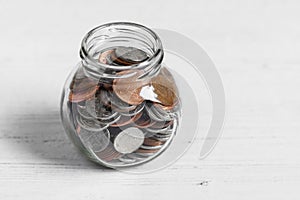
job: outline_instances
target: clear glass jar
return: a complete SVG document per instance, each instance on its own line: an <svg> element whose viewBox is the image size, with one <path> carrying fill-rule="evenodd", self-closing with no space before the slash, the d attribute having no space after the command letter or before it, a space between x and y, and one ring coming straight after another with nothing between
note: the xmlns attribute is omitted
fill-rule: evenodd
<svg viewBox="0 0 300 200"><path fill-rule="evenodd" d="M80 52L81 61L71 73L67 79L63 91L61 101L61 117L65 130L76 145L92 161L111 168L137 165L148 161L156 157L168 147L176 133L180 118L181 106L180 99L175 81L170 71L162 62L164 53L160 39L153 31L146 27L138 24L121 22L107 24L99 26L87 33L82 42Z"/></svg>

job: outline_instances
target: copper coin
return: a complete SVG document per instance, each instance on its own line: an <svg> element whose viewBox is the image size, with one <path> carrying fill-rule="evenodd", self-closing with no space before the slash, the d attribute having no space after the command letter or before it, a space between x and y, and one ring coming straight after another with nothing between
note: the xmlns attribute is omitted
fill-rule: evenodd
<svg viewBox="0 0 300 200"><path fill-rule="evenodd" d="M73 79L71 84L70 85L70 90L77 92L83 91L91 87L94 87L99 83L93 79L89 78L90 77L78 78L76 75Z"/></svg>
<svg viewBox="0 0 300 200"><path fill-rule="evenodd" d="M135 70L136 74L130 77L126 78L119 78L114 80L113 83L113 89L117 96L123 101L129 104L133 105L137 105L141 104L144 100L140 95L141 88L145 85L149 84L149 81L138 79L138 77L143 74L142 73L141 71L136 71ZM131 70L127 70L129 71L123 71L117 74L122 75L134 72Z"/></svg>
<svg viewBox="0 0 300 200"><path fill-rule="evenodd" d="M160 146L164 144L166 142L161 141L151 138L145 138L144 141L143 145L150 146Z"/></svg>
<svg viewBox="0 0 300 200"><path fill-rule="evenodd" d="M107 50L103 52L99 55L99 57L98 61L101 63L105 64L109 64L108 59L108 57L115 51L111 49L109 50Z"/></svg>
<svg viewBox="0 0 300 200"><path fill-rule="evenodd" d="M153 86L154 90L154 92L156 95L157 102L165 106L170 106L172 107L177 104L178 100L178 90L174 79L172 75L167 68L166 69L165 67L160 70L159 74L151 79L151 85Z"/></svg>
<svg viewBox="0 0 300 200"><path fill-rule="evenodd" d="M145 154L151 153L155 153L159 151L159 149L146 149L140 148L134 152L139 153L147 153Z"/></svg>
<svg viewBox="0 0 300 200"><path fill-rule="evenodd" d="M70 90L69 97L69 101L74 102L80 102L88 99L94 96L96 93L99 87L97 83L93 80L89 78L83 78L85 79L75 80L74 80L70 86L71 92Z"/></svg>
<svg viewBox="0 0 300 200"><path fill-rule="evenodd" d="M180 111L181 105L179 98L178 101L174 102L174 104L169 106L163 105L159 103L153 102L153 106L155 106L156 110L157 110L162 113L170 112L168 113L172 112L174 113Z"/></svg>
<svg viewBox="0 0 300 200"><path fill-rule="evenodd" d="M117 159L122 156L122 154L115 150L115 149L111 143L110 143L107 148L102 151L98 152L96 152L96 155L101 159L105 161L111 161L115 159Z"/></svg>
<svg viewBox="0 0 300 200"><path fill-rule="evenodd" d="M136 71L136 74L128 78L119 78L114 80L113 85L113 89L114 91L120 99L130 104L135 105L140 104L144 100L149 100L160 104L166 107L166 109L170 109L174 107L178 103L179 99L178 95L178 90L173 77L170 72L166 68L162 68L157 76L153 77L151 80L147 79L137 79L142 75L142 71ZM119 73L120 75L135 72L130 70L128 71L123 71ZM141 96L141 92L143 89L143 93L147 93L147 97L146 95Z"/></svg>
<svg viewBox="0 0 300 200"><path fill-rule="evenodd" d="M72 90L69 94L69 101L72 102L76 103L84 101L89 99L93 97L95 94L98 88L97 86L95 87L89 88L84 91L77 92L73 91Z"/></svg>

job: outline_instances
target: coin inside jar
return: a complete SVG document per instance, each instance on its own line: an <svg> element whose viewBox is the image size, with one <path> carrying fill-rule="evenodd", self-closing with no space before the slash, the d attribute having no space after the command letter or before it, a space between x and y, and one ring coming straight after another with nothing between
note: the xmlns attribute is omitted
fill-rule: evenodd
<svg viewBox="0 0 300 200"><path fill-rule="evenodd" d="M99 60L98 58L99 62L106 64L110 64L108 62L108 57L112 54L113 50L111 49L109 50L107 50L103 52L99 55Z"/></svg>
<svg viewBox="0 0 300 200"><path fill-rule="evenodd" d="M109 162L110 161L111 161L120 157L121 155L122 157L122 154L115 150L115 149L111 143L103 150L98 152L96 152L96 154L97 156L102 159Z"/></svg>
<svg viewBox="0 0 300 200"><path fill-rule="evenodd" d="M131 153L138 149L143 143L144 141L144 134L140 129L133 127L129 127L118 134L114 140L114 146L117 151L124 154Z"/></svg>
<svg viewBox="0 0 300 200"><path fill-rule="evenodd" d="M91 131L81 128L79 128L79 130L78 134L82 141L86 146L87 147L91 149L95 152L98 152L103 150L109 145L110 141L110 134L108 130L106 129L101 130L103 131Z"/></svg>
<svg viewBox="0 0 300 200"><path fill-rule="evenodd" d="M88 113L93 117L97 119L104 120L108 120L112 118L117 116L118 113L115 112L108 108L101 102L100 102L99 98L92 98L86 101L86 109L87 113Z"/></svg>
<svg viewBox="0 0 300 200"><path fill-rule="evenodd" d="M70 90L69 99L70 102L80 102L88 99L94 96L96 93L99 87L97 83L93 80L89 78L84 78L80 79L74 79L70 86Z"/></svg>
<svg viewBox="0 0 300 200"><path fill-rule="evenodd" d="M167 68L163 67L160 71L159 74L151 79L151 85L153 86L154 90L154 92L156 95L157 102L165 106L167 106L172 107L176 105L178 101L178 91L176 86L175 81L172 75Z"/></svg>
<svg viewBox="0 0 300 200"><path fill-rule="evenodd" d="M137 105L141 104L144 100L143 97L140 96L140 92L143 86L147 84L148 84L149 81L145 80L141 80L137 78L141 75L142 75L142 72L136 70L136 74L132 76L127 78L123 78L115 79L113 83L113 89L117 96L123 101L131 105ZM128 73L132 73L132 69L127 71L123 71L117 74L121 75L124 75Z"/></svg>
<svg viewBox="0 0 300 200"><path fill-rule="evenodd" d="M139 49L134 47L130 47L120 46L121 47L116 47L114 51L111 55L111 57L112 61L118 64L123 65L127 65L134 64L142 62L148 58L148 55L143 51Z"/></svg>

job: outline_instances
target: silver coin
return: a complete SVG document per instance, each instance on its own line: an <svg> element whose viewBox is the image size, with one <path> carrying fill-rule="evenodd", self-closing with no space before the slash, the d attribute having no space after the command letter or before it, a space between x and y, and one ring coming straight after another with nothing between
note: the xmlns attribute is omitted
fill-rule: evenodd
<svg viewBox="0 0 300 200"><path fill-rule="evenodd" d="M150 108L147 104L145 107L149 117L154 120L157 121L161 122L162 121L168 121L168 119L165 119L161 116L159 116L153 112L152 107L154 106L150 106Z"/></svg>
<svg viewBox="0 0 300 200"><path fill-rule="evenodd" d="M143 144L144 140L144 133L140 129L133 127L129 127L118 134L114 140L114 146L115 148L118 152L126 154L134 152L136 150Z"/></svg>
<svg viewBox="0 0 300 200"><path fill-rule="evenodd" d="M124 116L134 116L138 114L143 111L143 110L145 106L145 102L142 103L138 105L137 105L135 109L131 111L122 110L122 112L120 109L119 113Z"/></svg>
<svg viewBox="0 0 300 200"><path fill-rule="evenodd" d="M102 120L108 120L113 118L116 117L118 113L114 111L110 110L103 105L97 98L93 98L91 99L86 101L86 109L87 113L88 113L93 117Z"/></svg>
<svg viewBox="0 0 300 200"><path fill-rule="evenodd" d="M136 159L134 160L140 161L145 159L150 156L148 155L144 155L146 154L141 155L137 153L133 153L125 155L129 158Z"/></svg>
<svg viewBox="0 0 300 200"><path fill-rule="evenodd" d="M138 63L136 62L141 62L147 59L148 58L147 54L143 51L139 49L132 47L124 47L120 46L115 49L115 53L116 57L124 61L129 62Z"/></svg>
<svg viewBox="0 0 300 200"><path fill-rule="evenodd" d="M110 125L106 124L108 125L103 125L99 123L99 121L91 119L87 119L79 115L77 117L76 115L76 120L80 127L83 129L90 131L101 131L105 129Z"/></svg>
<svg viewBox="0 0 300 200"><path fill-rule="evenodd" d="M147 153L143 152L145 153L137 153L139 152L135 153L137 155L141 157L147 158L148 157L152 156L156 154L156 152L152 153L151 152ZM131 154L130 153L130 155L131 155Z"/></svg>
<svg viewBox="0 0 300 200"><path fill-rule="evenodd" d="M107 128L101 131L90 131L83 129L81 129L79 133L79 137L80 137L83 143L86 147L91 149L95 152L99 152L103 150L109 145L110 141L110 134Z"/></svg>
<svg viewBox="0 0 300 200"><path fill-rule="evenodd" d="M171 137L170 136L166 137L160 137L156 135L152 137L154 137L157 141L158 140L162 142L168 141Z"/></svg>
<svg viewBox="0 0 300 200"><path fill-rule="evenodd" d="M114 110L118 112L125 112L123 113L129 112L133 110L137 107L136 105L132 105L127 103L123 101L118 97L117 97L115 93L111 92L109 92L110 102L112 106L113 110Z"/></svg>
<svg viewBox="0 0 300 200"><path fill-rule="evenodd" d="M159 149L164 145L151 146L145 145L141 145L141 147L140 148L148 150Z"/></svg>
<svg viewBox="0 0 300 200"><path fill-rule="evenodd" d="M98 120L99 123L103 125L110 125L115 123L120 120L121 116L118 112L117 115L114 117L110 119L106 120Z"/></svg>
<svg viewBox="0 0 300 200"><path fill-rule="evenodd" d="M166 134L170 134L172 133L167 131L170 129L170 126L166 126L168 127L158 129L154 129L149 127L148 128L144 128L147 132L154 133Z"/></svg>
<svg viewBox="0 0 300 200"><path fill-rule="evenodd" d="M157 106L153 106L153 104L150 108L153 115L157 116L157 117L166 121L170 121L171 120L176 116L174 112L168 111L161 109Z"/></svg>
<svg viewBox="0 0 300 200"><path fill-rule="evenodd" d="M132 157L130 157L126 155L123 156L118 159L122 162L127 163L132 163L136 162L136 159Z"/></svg>
<svg viewBox="0 0 300 200"><path fill-rule="evenodd" d="M86 109L85 106L83 106L77 105L77 110L79 114L80 115L85 118L88 119L92 119L95 117L92 117Z"/></svg>

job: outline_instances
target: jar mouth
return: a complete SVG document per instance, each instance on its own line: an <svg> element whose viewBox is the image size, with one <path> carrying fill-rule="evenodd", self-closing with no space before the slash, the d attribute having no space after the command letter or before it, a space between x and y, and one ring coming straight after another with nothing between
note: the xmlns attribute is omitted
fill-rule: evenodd
<svg viewBox="0 0 300 200"><path fill-rule="evenodd" d="M158 71L158 67L162 61L164 55L162 44L160 39L156 33L150 29L142 25L130 22L113 22L98 26L93 29L86 34L83 39L81 44L80 55L83 60L84 64L83 66L89 71L94 74L98 73L105 76L109 78L113 78L120 77L116 74L107 74L107 71L112 71L116 70L120 71L129 70L143 70L144 74L148 74L152 71ZM106 64L98 61L100 52L106 49L112 48L119 46L123 46L132 47L143 50L148 54L148 58L136 64L128 65L118 65L118 66ZM136 73L126 74L126 77L128 77Z"/></svg>

